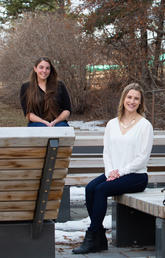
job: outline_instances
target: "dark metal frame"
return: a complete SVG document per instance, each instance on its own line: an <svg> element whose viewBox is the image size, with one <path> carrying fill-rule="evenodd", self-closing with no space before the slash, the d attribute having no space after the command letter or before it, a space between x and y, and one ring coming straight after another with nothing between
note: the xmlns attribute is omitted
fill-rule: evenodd
<svg viewBox="0 0 165 258"><path fill-rule="evenodd" d="M44 165L43 167L38 194L34 216L32 228L32 238L38 238L42 230L44 218L47 202L52 180L53 172L55 165L57 152L59 144L59 140L57 139L49 139L48 142L47 148Z"/></svg>
<svg viewBox="0 0 165 258"><path fill-rule="evenodd" d="M140 211L122 204L116 203L118 202L113 202L112 209L112 243L118 247L140 246L147 246L154 245L155 243L155 217L149 214Z"/></svg>

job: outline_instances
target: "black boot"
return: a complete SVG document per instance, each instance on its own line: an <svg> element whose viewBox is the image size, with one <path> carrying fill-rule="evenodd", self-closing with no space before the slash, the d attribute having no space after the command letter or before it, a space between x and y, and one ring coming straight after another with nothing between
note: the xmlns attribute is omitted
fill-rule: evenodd
<svg viewBox="0 0 165 258"><path fill-rule="evenodd" d="M106 232L106 228L105 230L104 228L98 232L100 232L100 250L108 250L108 243L105 232Z"/></svg>
<svg viewBox="0 0 165 258"><path fill-rule="evenodd" d="M98 232L86 231L86 234L83 242L80 247L74 249L71 251L75 254L83 254L93 252L99 252L100 250L100 241Z"/></svg>

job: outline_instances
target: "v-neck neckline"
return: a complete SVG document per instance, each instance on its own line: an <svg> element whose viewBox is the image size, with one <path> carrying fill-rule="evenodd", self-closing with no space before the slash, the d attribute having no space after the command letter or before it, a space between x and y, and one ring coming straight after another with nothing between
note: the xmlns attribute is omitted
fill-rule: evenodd
<svg viewBox="0 0 165 258"><path fill-rule="evenodd" d="M47 92L43 90L40 86L41 85L38 85L39 89L44 93L45 93Z"/></svg>
<svg viewBox="0 0 165 258"><path fill-rule="evenodd" d="M117 117L118 123L118 125L120 133L122 136L126 136L132 129L136 127L137 123L138 125L139 123L144 117L141 117L133 126L124 133L122 133L122 132L119 119Z"/></svg>

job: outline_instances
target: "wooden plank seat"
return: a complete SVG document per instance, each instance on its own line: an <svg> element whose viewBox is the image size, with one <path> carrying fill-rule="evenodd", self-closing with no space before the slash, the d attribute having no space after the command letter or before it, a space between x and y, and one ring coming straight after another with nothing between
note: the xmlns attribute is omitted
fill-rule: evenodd
<svg viewBox="0 0 165 258"><path fill-rule="evenodd" d="M165 206L163 205L164 195L162 192L162 188L146 188L144 192L127 194L122 195L113 197L115 201L116 201L121 204L128 206L149 214L155 217L165 218Z"/></svg>
<svg viewBox="0 0 165 258"><path fill-rule="evenodd" d="M113 197L115 202L113 205L113 214L112 218L113 232L112 236L114 244L118 246L147 245L155 245L156 253L156 258L161 258L165 257L165 248L164 244L165 232L165 207L163 203L165 196L161 188L148 188L143 192L139 193L125 194L118 196Z"/></svg>
<svg viewBox="0 0 165 258"><path fill-rule="evenodd" d="M12 127L4 128L0 128L0 227L5 225L9 234L6 237L6 242L10 235L11 223L17 223L15 225L28 221L31 229L32 238L41 239L40 242L41 251L38 250L40 254L39 256L36 249L37 245L37 241L29 255L30 246L24 246L21 252L12 253L12 255L5 254L3 257L21 258L26 256L25 250L28 250L28 256L26 257L48 257L45 250L51 249L52 251L49 257L55 257L54 244L54 224L48 223L49 220L55 220L58 215L62 195L71 155L75 137L73 128L69 127L53 128L44 128ZM52 239L49 238L51 244L46 248L42 248L43 243L42 240L49 236L44 236L42 232L46 231L46 235L50 233L50 227L52 227ZM0 247L5 240L2 240L0 235ZM32 247L34 242L29 242ZM22 233L21 226L20 229Z"/></svg>

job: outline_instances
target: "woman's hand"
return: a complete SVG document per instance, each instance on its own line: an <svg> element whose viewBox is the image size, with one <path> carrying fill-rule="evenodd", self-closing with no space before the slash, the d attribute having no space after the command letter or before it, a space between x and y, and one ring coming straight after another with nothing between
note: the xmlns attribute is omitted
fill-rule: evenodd
<svg viewBox="0 0 165 258"><path fill-rule="evenodd" d="M29 120L27 121L36 122L42 123L49 127L51 126L51 123L46 120L43 119L33 113L28 113L26 116L26 118Z"/></svg>
<svg viewBox="0 0 165 258"><path fill-rule="evenodd" d="M56 124L63 121L68 120L70 113L71 112L67 110L63 110L59 115L60 116L57 116L55 120L51 121L50 124L51 127L55 126L55 124Z"/></svg>
<svg viewBox="0 0 165 258"><path fill-rule="evenodd" d="M50 122L50 127L54 127L56 123L56 118L54 121Z"/></svg>
<svg viewBox="0 0 165 258"><path fill-rule="evenodd" d="M113 181L115 179L120 177L120 175L118 171L118 169L114 170L111 171L109 176L106 181Z"/></svg>
<svg viewBox="0 0 165 258"><path fill-rule="evenodd" d="M46 125L46 126L51 127L51 123L47 121L42 122Z"/></svg>

